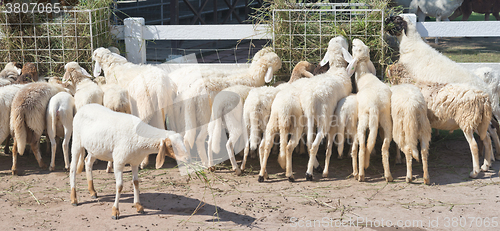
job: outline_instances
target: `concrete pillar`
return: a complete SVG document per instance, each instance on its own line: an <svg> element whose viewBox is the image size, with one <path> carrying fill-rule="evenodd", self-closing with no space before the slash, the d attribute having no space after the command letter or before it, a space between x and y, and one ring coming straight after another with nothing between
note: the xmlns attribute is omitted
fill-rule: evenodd
<svg viewBox="0 0 500 231"><path fill-rule="evenodd" d="M134 18L126 18L124 21L124 35L125 39L126 56L128 61L137 64L142 64L146 63L146 46L145 41L143 38L143 30L145 23L144 18L140 17L136 17Z"/></svg>

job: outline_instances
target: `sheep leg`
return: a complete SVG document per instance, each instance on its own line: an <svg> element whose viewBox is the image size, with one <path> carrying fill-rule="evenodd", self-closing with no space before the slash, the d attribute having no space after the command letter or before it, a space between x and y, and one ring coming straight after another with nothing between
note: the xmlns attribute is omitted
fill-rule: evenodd
<svg viewBox="0 0 500 231"><path fill-rule="evenodd" d="M114 164L114 173L116 181L116 192L115 201L112 208L112 219L116 220L119 219L120 212L119 211L119 201L120 197L123 187L123 169L124 165L119 163L115 161Z"/></svg>
<svg viewBox="0 0 500 231"><path fill-rule="evenodd" d="M368 129L368 116L364 116L360 118L359 117L358 126L357 137L359 138L358 143L359 141L359 152L358 156L359 162L359 170L358 181L362 182L363 180L364 182L365 174L365 161L366 157L364 156L368 155L369 157L369 152L367 155L365 134L367 127Z"/></svg>
<svg viewBox="0 0 500 231"><path fill-rule="evenodd" d="M44 169L48 167L47 166L43 161L42 159L39 144L40 146L40 139L41 135L37 135L35 136L39 138L37 139L33 139L33 140L30 145L31 145L31 149L35 156L35 158L36 158L40 168Z"/></svg>
<svg viewBox="0 0 500 231"><path fill-rule="evenodd" d="M391 182L394 180L390 171L389 158L389 150L390 144L392 140L392 119L389 112L388 114L387 114L381 114L380 120L381 126L383 129L383 136L384 138L382 148L382 156L384 172L384 175L387 182Z"/></svg>
<svg viewBox="0 0 500 231"><path fill-rule="evenodd" d="M352 173L355 179L357 179L359 175L358 169L358 140L356 135L353 140L353 143L351 149L352 164L353 168L353 173Z"/></svg>
<svg viewBox="0 0 500 231"><path fill-rule="evenodd" d="M248 156L250 147L250 142L248 141L245 146L244 152L244 156L240 167L241 171L244 171Z"/></svg>
<svg viewBox="0 0 500 231"><path fill-rule="evenodd" d="M89 152L89 154L85 160L85 166L86 174L88 185L88 189L92 199L96 199L97 198L97 194L94 188L93 180L92 169L94 163L96 159Z"/></svg>
<svg viewBox="0 0 500 231"><path fill-rule="evenodd" d="M300 140L302 133L302 128L298 127L295 127L288 142L286 149L286 176L290 182L294 182L295 180L293 175L292 166L292 157L293 151L296 147L300 141Z"/></svg>
<svg viewBox="0 0 500 231"><path fill-rule="evenodd" d="M205 124L200 127L201 128L199 133L196 139L196 145L199 157L200 157L204 166L208 166L207 153L205 148L205 144L206 138L208 134L208 130L207 129L208 125L206 124Z"/></svg>
<svg viewBox="0 0 500 231"><path fill-rule="evenodd" d="M54 171L55 169L55 160L57 145L57 141L56 141L54 132L49 129L47 131L51 145L51 160L50 164L49 171ZM66 158L65 159L66 161Z"/></svg>
<svg viewBox="0 0 500 231"><path fill-rule="evenodd" d="M226 144L226 147L233 170L234 170L236 175L241 175L241 171L236 162L233 147L237 140L238 140L239 134L236 135L230 134L229 138Z"/></svg>
<svg viewBox="0 0 500 231"><path fill-rule="evenodd" d="M272 148L272 141L274 140L275 136L274 131L273 133L266 135L266 139L263 141L265 141L262 146L262 143L260 148L259 146L259 154L261 169L260 169L258 181L262 182L268 177L266 169L267 165L267 161L269 157L271 146ZM269 126L273 126L276 124L269 124Z"/></svg>
<svg viewBox="0 0 500 231"><path fill-rule="evenodd" d="M421 154L422 158L423 172L424 184L429 185L430 183L430 179L428 171L428 155L429 155L428 151L428 147L429 141L421 140Z"/></svg>
<svg viewBox="0 0 500 231"><path fill-rule="evenodd" d="M80 147L79 146L77 139L74 138L73 141L71 153L72 153L72 160L70 164L70 170L69 175L70 179L71 195L71 203L74 207L75 206L77 205L77 201L75 184L76 180L77 165L78 163L80 158L83 158L82 152L85 152L84 148Z"/></svg>
<svg viewBox="0 0 500 231"><path fill-rule="evenodd" d="M111 173L113 170L113 162L112 161L108 161L106 171L107 173Z"/></svg>
<svg viewBox="0 0 500 231"><path fill-rule="evenodd" d="M207 153L208 161L207 159L208 164L207 167L208 167L210 171L215 171L215 169L213 159L213 152L212 148L213 136L213 129L211 129L212 131L211 130L208 137L207 146L208 148ZM229 143L229 140L228 141Z"/></svg>
<svg viewBox="0 0 500 231"><path fill-rule="evenodd" d="M16 175L18 174L17 165L18 152L17 149L17 143L16 139L14 139L13 146L12 154L12 158L13 162L11 170L12 171L12 175Z"/></svg>
<svg viewBox="0 0 500 231"><path fill-rule="evenodd" d="M328 177L329 169L328 171L331 156L332 150L332 143L333 143L335 138L334 135L334 129L330 129L329 133L327 137L328 140L326 149L325 160L325 164L324 169L322 175L324 178Z"/></svg>
<svg viewBox="0 0 500 231"><path fill-rule="evenodd" d="M10 148L9 150L10 145L11 141L10 143L11 136L9 135L8 135L5 141L4 152L6 154L10 154Z"/></svg>
<svg viewBox="0 0 500 231"><path fill-rule="evenodd" d="M398 145L396 145L397 147L396 159L395 163L398 164L402 164L401 151Z"/></svg>
<svg viewBox="0 0 500 231"><path fill-rule="evenodd" d="M482 139L483 145L485 148L485 153L483 165L481 166L481 170L485 172L488 171L490 166L491 166L492 154L492 146L490 134L487 131L486 133L486 137L485 137Z"/></svg>
<svg viewBox="0 0 500 231"><path fill-rule="evenodd" d="M137 213L144 213L144 208L141 204L139 195L140 195L139 187L138 172L138 167L137 165L135 166L131 166L132 168L133 177L134 195L134 205L136 209Z"/></svg>
<svg viewBox="0 0 500 231"><path fill-rule="evenodd" d="M307 117L307 146L309 150L312 146L313 138L314 130L313 132L314 126L314 119L309 117Z"/></svg>
<svg viewBox="0 0 500 231"><path fill-rule="evenodd" d="M500 156L500 142L499 138L497 134L497 129L492 127L489 127L488 130L490 134L491 138L493 141L494 142L497 155L497 157ZM492 161L495 161L495 154L494 156L492 152Z"/></svg>
<svg viewBox="0 0 500 231"><path fill-rule="evenodd" d="M480 171L479 162L478 146L473 136L473 132L471 131L464 131L464 134L466 139L469 144L470 150L471 150L473 166L473 171L471 172L469 176L472 178L477 178L478 175Z"/></svg>
<svg viewBox="0 0 500 231"><path fill-rule="evenodd" d="M69 144L72 134L72 124L70 128L65 127L65 136L63 140L62 146L64 159L65 165L65 170L68 171L69 169Z"/></svg>
<svg viewBox="0 0 500 231"><path fill-rule="evenodd" d="M144 169L149 163L149 155L146 155L146 156L143 160L140 165L141 169Z"/></svg>
<svg viewBox="0 0 500 231"><path fill-rule="evenodd" d="M309 158L308 167L306 173L306 180L311 181L313 180L313 173L314 165L315 165L317 161L317 157L316 157L319 146L321 141L324 137L324 134L321 129L318 129L319 131L315 138L314 142L312 143L312 147L309 148Z"/></svg>
<svg viewBox="0 0 500 231"><path fill-rule="evenodd" d="M412 173L412 160L413 158L411 154L412 150L411 151L408 147L404 147L404 152L406 159L406 165L407 169L406 180L407 183L411 183L412 181L413 176Z"/></svg>

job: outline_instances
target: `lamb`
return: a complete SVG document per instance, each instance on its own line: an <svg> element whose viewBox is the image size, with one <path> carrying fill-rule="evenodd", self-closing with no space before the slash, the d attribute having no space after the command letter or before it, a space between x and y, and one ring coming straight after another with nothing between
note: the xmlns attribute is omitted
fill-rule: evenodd
<svg viewBox="0 0 500 231"><path fill-rule="evenodd" d="M317 153L321 141L329 133L333 113L339 100L351 93L352 89L351 79L347 74L346 68L347 64L344 56L349 55L347 42L341 35L331 39L326 53L324 58L320 64L324 64L329 63L330 67L326 73L310 78L305 85L300 87L300 101L307 124L307 144L310 156L306 173L306 180L312 180L314 167ZM316 137L313 140L314 128L317 127Z"/></svg>
<svg viewBox="0 0 500 231"><path fill-rule="evenodd" d="M55 170L55 157L57 145L55 138L56 136L60 137L64 137L62 147L64 156L65 168L67 171L69 168L69 160L68 156L69 150L69 142L72 134L73 126L73 118L76 111L74 98L70 94L66 92L59 92L51 98L47 106L46 114L47 132L48 137L51 143L51 149L52 153L50 166L49 168L50 172Z"/></svg>
<svg viewBox="0 0 500 231"><path fill-rule="evenodd" d="M92 171L92 165L96 159L107 161L113 161L116 181L116 196L114 204L112 208L112 219L118 219L120 214L119 209L119 201L123 186L123 171L126 164L130 164L132 168L134 191L134 204L138 213L143 213L144 209L140 202L139 195L138 167L143 159L151 153L158 152L156 160L156 168L160 168L163 164L165 159L165 154L181 162L187 162L189 157L186 149L183 144L181 135L175 132L156 128L147 124L137 117L132 115L116 112L97 104L89 104L82 107L75 116L73 122L73 126L72 159L70 169L71 204L76 206L78 202L75 188L76 174L81 172L84 168L80 161L84 158L85 150L87 150L88 155L85 161L86 173L90 193L93 198L97 198L97 193L94 189Z"/></svg>
<svg viewBox="0 0 500 231"><path fill-rule="evenodd" d="M213 161L212 152L220 153L220 141L223 123L222 125L223 119L229 134L229 138L227 141L226 146L230 161L233 169L238 176L242 173L236 162L234 153L235 145L241 136L243 140L247 144L247 135L243 121L243 106L244 102L247 97L249 92L252 88L248 86L240 85L236 85L226 88L215 96L211 116L211 121L208 125L208 132L209 136L208 141L208 158L209 166L213 166Z"/></svg>
<svg viewBox="0 0 500 231"><path fill-rule="evenodd" d="M6 141L4 149L4 153L10 153L9 149L10 143L10 137L11 133L10 126L10 115L12 102L15 95L24 85L16 84L12 84L4 87L0 87L0 144Z"/></svg>
<svg viewBox="0 0 500 231"><path fill-rule="evenodd" d="M99 86L90 79L91 76L81 67L75 62L70 62L65 65L66 72L63 77L63 82L66 82L70 80L76 89L74 96L75 106L77 110L84 105L92 103L103 104L103 92Z"/></svg>
<svg viewBox="0 0 500 231"><path fill-rule="evenodd" d="M21 74L21 70L20 65L15 62L10 62L6 64L4 68L0 73L0 87L12 84L13 82L17 80L18 76Z"/></svg>
<svg viewBox="0 0 500 231"><path fill-rule="evenodd" d="M263 135L267 125L271 111L271 105L277 93L283 88L287 86L287 84L281 84L276 87L263 86L263 87L253 89L249 92L243 108L244 108L243 117L249 135L249 139L245 147L243 160L241 166L241 170L244 170L248 156L249 150L256 150L259 142L262 146L264 138L260 136ZM294 68L288 83L291 83L302 77L312 77L311 70L313 65L306 61L301 61Z"/></svg>
<svg viewBox="0 0 500 231"><path fill-rule="evenodd" d="M427 105L424 97L420 91L420 89L413 85L407 84L402 84L390 87L392 92L391 101L391 112L393 124L393 139L398 146L397 162L401 163L400 149L405 153L407 170L406 182L412 182L412 157L419 161L419 154L417 146L420 141L422 158L424 183L428 185L430 182L428 171L428 153L432 130L429 120L427 117Z"/></svg>
<svg viewBox="0 0 500 231"><path fill-rule="evenodd" d="M328 135L328 139L326 150L325 167L323 171L323 177L327 178L329 171L328 171L332 148L332 143L336 142L337 146L337 151L341 159L343 155L344 145L344 140L347 139L354 141L356 137L357 121L358 117L357 102L357 98L355 94L352 94L340 100L337 104L332 121L332 124L329 131ZM357 147L353 144L351 154L352 156L352 152L357 152ZM357 163L353 163L353 166L358 164Z"/></svg>
<svg viewBox="0 0 500 231"><path fill-rule="evenodd" d="M355 145L359 142L359 173L356 169L356 166L352 166L354 170L353 174L360 181L364 181L365 174L364 170L369 166L370 155L374 147L379 127L382 128L383 133L382 156L384 170L384 174L386 181L394 181L390 171L389 160L389 148L392 137L391 102L391 92L388 86L381 82L373 73L375 73L375 68L370 60L369 49L360 39L354 39L352 48L354 60L347 59L350 65L347 68L349 77L355 73L356 84L358 89L357 97L358 101L358 122L356 140L354 141ZM354 164L358 154L353 152L352 154L353 160ZM365 140L365 134L368 129L369 131L368 137Z"/></svg>
<svg viewBox="0 0 500 231"><path fill-rule="evenodd" d="M59 92L64 91L64 89L61 85L42 82L38 82L28 84L17 92L12 101L12 109L10 115L10 128L14 133L14 143L12 153L13 159L12 174L17 174L17 154L23 155L27 141L28 141L40 167L45 168L46 166L43 162L39 148L40 138L46 127L46 109L50 98Z"/></svg>
<svg viewBox="0 0 500 231"><path fill-rule="evenodd" d="M418 21L422 22L425 21L425 18L427 15L436 18L436 21L449 21L448 17L452 15L454 11L462 5L463 0L412 0L410 4L410 13L416 14L418 18Z"/></svg>
<svg viewBox="0 0 500 231"><path fill-rule="evenodd" d="M133 115L137 116L149 124L161 129L165 128L166 117L168 118L169 126L172 130L177 130L175 124L169 121L176 121L173 109L173 101L176 97L177 89L176 85L172 82L165 71L158 67L151 65L139 65L128 62L125 58L102 47L95 50L93 54L93 59L97 62L94 71L94 77L99 76L102 67L107 83L116 83L128 91L131 111ZM144 161L141 165L141 169L148 164L148 157Z"/></svg>
<svg viewBox="0 0 500 231"><path fill-rule="evenodd" d="M22 84L33 82L37 82L39 77L38 74L37 69L35 64L29 62L24 64L21 71L21 75L18 76L16 81L15 82L15 83Z"/></svg>
<svg viewBox="0 0 500 231"><path fill-rule="evenodd" d="M393 25L389 27L389 33L396 36L400 42L400 59L398 63L404 64L415 83L421 90L426 100L428 107L428 116L432 128L448 130L462 129L470 147L473 161L473 170L470 174L471 178L476 178L481 170L488 171L491 160L491 140L487 131L492 115L500 110L498 102L492 103L492 92L481 79L433 49L422 40L415 27L408 19L397 16L388 19L385 23ZM477 132L486 148L486 153L483 167L479 168L479 161L477 144L473 137L473 132Z"/></svg>
<svg viewBox="0 0 500 231"><path fill-rule="evenodd" d="M104 93L103 98L103 106L104 106L111 109L111 110L124 113L131 114L130 103L129 99L128 92L117 84L105 84L100 86Z"/></svg>
<svg viewBox="0 0 500 231"><path fill-rule="evenodd" d="M250 67L243 72L238 71L226 77L216 77L197 79L190 87L179 93L176 106L180 107L175 111L181 111L184 116L178 116L179 120L177 122L179 128L185 130L184 139L186 148L192 148L196 140L198 153L204 164L207 164L206 159L206 153L204 145L207 134L207 125L210 119L210 111L211 103L216 94L225 88L236 85L244 85L254 87L261 86L271 81L274 72L281 68L281 59L273 52L267 52L258 59L253 61ZM196 134L198 125L200 128L198 135Z"/></svg>

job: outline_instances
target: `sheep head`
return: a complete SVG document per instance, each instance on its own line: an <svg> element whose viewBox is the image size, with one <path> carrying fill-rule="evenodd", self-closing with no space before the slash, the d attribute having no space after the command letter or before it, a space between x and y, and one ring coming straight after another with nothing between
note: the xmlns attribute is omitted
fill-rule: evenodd
<svg viewBox="0 0 500 231"><path fill-rule="evenodd" d="M79 82L85 78L91 78L91 75L83 68L76 62L70 62L65 65L65 73L62 80L64 84L70 80L75 84L79 83Z"/></svg>
<svg viewBox="0 0 500 231"><path fill-rule="evenodd" d="M268 53L273 52L274 52L272 48L270 47L264 47L255 54L252 60L252 63L257 61L263 56Z"/></svg>
<svg viewBox="0 0 500 231"><path fill-rule="evenodd" d="M108 66L113 63L125 63L127 62L126 58L118 54L112 52L108 49L101 47L96 49L93 53L93 60L96 62L94 68L93 73L94 77L98 77L101 73L102 65Z"/></svg>
<svg viewBox="0 0 500 231"><path fill-rule="evenodd" d="M156 159L156 163L155 167L158 169L163 166L165 159L165 155L175 159L179 162L186 163L189 161L189 157L188 152L184 145L183 140L181 135L177 133L168 136L168 138L162 139L160 145L159 152Z"/></svg>
<svg viewBox="0 0 500 231"><path fill-rule="evenodd" d="M320 66L325 66L328 62L329 66L344 67L346 66L346 60L344 56L347 55L344 53L350 53L347 51L348 47L348 46L347 42L343 36L338 36L336 37L331 39L324 57L320 63Z"/></svg>
<svg viewBox="0 0 500 231"><path fill-rule="evenodd" d="M37 69L35 64L29 62L24 64L22 69L21 71L21 75L18 76L16 81L14 83L23 84L31 82L37 82L38 80L38 74Z"/></svg>
<svg viewBox="0 0 500 231"><path fill-rule="evenodd" d="M19 76L22 72L22 68L21 64L20 64L16 62L10 62L5 65L4 70L15 70L18 74Z"/></svg>
<svg viewBox="0 0 500 231"><path fill-rule="evenodd" d="M313 77L313 74L310 72L313 72L314 68L314 65L306 61L300 61L295 67L292 72L289 82L292 82L304 76L305 77L309 78Z"/></svg>
<svg viewBox="0 0 500 231"><path fill-rule="evenodd" d="M404 18L400 16L391 16L385 20L386 28L386 30L390 35L395 36L401 36L404 30L406 35L408 29L408 25Z"/></svg>
<svg viewBox="0 0 500 231"><path fill-rule="evenodd" d="M280 69L282 64L281 60L276 53L272 52L269 52L261 56L256 62L252 62L252 63L249 70L254 79L258 79L262 78L262 74L264 74L264 79L266 83L268 83L272 80L274 72L275 72Z"/></svg>
<svg viewBox="0 0 500 231"><path fill-rule="evenodd" d="M6 64L4 68L0 73L0 78L4 78L10 80L8 81L12 82L16 81L19 75L21 75L21 65L15 62L10 62Z"/></svg>
<svg viewBox="0 0 500 231"><path fill-rule="evenodd" d="M369 72L375 75L376 71L376 70L373 64L370 60L370 58L369 47L365 45L362 41L358 39L354 39L352 43L353 43L352 51L353 55L353 58L349 58L345 59L349 62L349 64L347 68L348 76L352 76L358 67L358 63L366 63L367 70L362 70L365 72Z"/></svg>

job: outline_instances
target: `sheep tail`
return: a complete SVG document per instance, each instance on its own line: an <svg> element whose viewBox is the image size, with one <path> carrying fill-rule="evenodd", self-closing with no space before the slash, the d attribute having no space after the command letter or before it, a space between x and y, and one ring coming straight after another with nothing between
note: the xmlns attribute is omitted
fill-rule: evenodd
<svg viewBox="0 0 500 231"><path fill-rule="evenodd" d="M17 145L17 150L20 155L23 155L25 150L26 143L27 137L25 116L23 112L23 110L18 110L13 108L13 120L10 122L13 123L14 135Z"/></svg>
<svg viewBox="0 0 500 231"><path fill-rule="evenodd" d="M249 120L250 126L250 149L253 150L257 149L257 148L259 144L259 123L264 121L260 121L257 115L257 112L253 111L250 114L250 122Z"/></svg>
<svg viewBox="0 0 500 231"><path fill-rule="evenodd" d="M367 140L367 155L370 155L375 145L377 136L378 128L379 111L375 108L371 108L369 114L369 134ZM368 166L369 165L365 166L368 167Z"/></svg>
<svg viewBox="0 0 500 231"><path fill-rule="evenodd" d="M220 108L214 106L212 112L212 118L215 120L212 120L213 126L214 124L212 138L213 139L212 143L212 147L213 152L218 153L220 152L220 142L221 138L222 122L222 116L223 116L221 111Z"/></svg>
<svg viewBox="0 0 500 231"><path fill-rule="evenodd" d="M282 169L286 169L286 157L287 141L288 135L285 129L280 129L280 150L278 158L278 162L280 166Z"/></svg>
<svg viewBox="0 0 500 231"><path fill-rule="evenodd" d="M408 115L405 115L403 119L403 124L399 124L402 128L406 128L402 131L405 137L401 138L405 140L404 144L406 147L411 144L413 143L417 144L417 140L418 134L420 131L418 129L418 123L422 124L422 118L421 120L422 115L418 115L420 114L418 111L414 112L410 112L412 116ZM420 161L419 158L419 153L412 150L412 152L411 150L412 156L415 160ZM412 149L404 149L405 152ZM417 116L421 118L418 119L413 116Z"/></svg>

